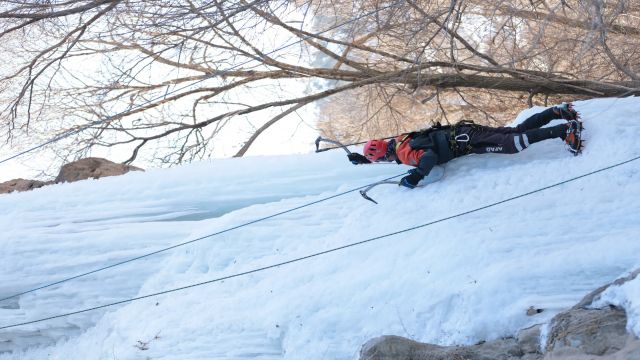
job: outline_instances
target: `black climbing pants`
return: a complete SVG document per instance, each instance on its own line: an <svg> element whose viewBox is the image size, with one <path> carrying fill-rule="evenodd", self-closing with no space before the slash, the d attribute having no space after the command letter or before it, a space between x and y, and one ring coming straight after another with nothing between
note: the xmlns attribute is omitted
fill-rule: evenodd
<svg viewBox="0 0 640 360"><path fill-rule="evenodd" d="M544 140L554 138L560 138L564 140L567 128L567 124L561 124L551 127L541 128L552 120L561 118L561 116L553 111L552 107L541 112L531 116L515 127L492 127L476 125L462 125L458 127L455 133L455 138L459 149L464 149L459 155L471 153L481 154L486 153L494 153L513 154L523 150L533 143Z"/></svg>

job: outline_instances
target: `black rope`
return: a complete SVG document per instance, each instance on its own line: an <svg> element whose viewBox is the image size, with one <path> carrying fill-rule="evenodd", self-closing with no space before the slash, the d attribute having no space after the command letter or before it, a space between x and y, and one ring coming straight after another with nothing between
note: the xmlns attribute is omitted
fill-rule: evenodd
<svg viewBox="0 0 640 360"><path fill-rule="evenodd" d="M285 214L341 196L363 189L373 184L372 183L324 198L296 207L270 215L257 219L229 228L207 235L181 243L164 248L145 254L109 265L51 283L47 284L6 297L0 298L0 302L27 294L43 289L93 274L119 266L139 260L199 241L238 229L247 226ZM404 173L382 180L387 181L406 174Z"/></svg>
<svg viewBox="0 0 640 360"><path fill-rule="evenodd" d="M39 319L0 327L1 330L26 325L69 316L127 303L152 297L171 293L205 285L251 274L306 260L372 242L377 240L419 229L445 221L460 217L518 199L586 177L638 160L640 155L631 159L624 161L581 175L550 185L528 192L457 214L412 227L356 242L319 252L278 263L206 281L172 289L93 307L77 311L61 314Z"/></svg>
<svg viewBox="0 0 640 360"><path fill-rule="evenodd" d="M166 92L162 95L151 99L129 109L97 121L92 122L86 125L81 126L76 129L62 134L41 144L28 149L11 156L0 161L1 164L26 154L79 133L91 127L108 122L128 112L139 109L153 102L164 98L168 95L170 95L200 83L216 75L224 74L241 66L251 63L254 60L248 60L242 63L237 64L225 70L215 71L211 74L200 79L191 84ZM368 16L373 15L390 8L397 7L400 3L398 0L396 3L383 7L377 9L345 22L332 26L313 35L317 36ZM305 41L313 37L311 34L290 44L285 45L270 52L264 54L269 55L297 44Z"/></svg>
<svg viewBox="0 0 640 360"><path fill-rule="evenodd" d="M364 188L370 184L339 194L313 202L309 204L265 217L240 225L212 234L195 239L153 252L84 273L19 293L4 298L0 298L0 302L56 285L105 270L151 256L160 253L217 235L265 220L321 202ZM106 122L122 114L120 113L105 119L93 122L88 125L54 138L40 145L14 155L1 161L0 164L21 156L37 149L61 140L67 137L85 130L90 127L96 125ZM319 35L365 17L398 5L389 5L334 26L317 33ZM267 54L271 54L306 40L312 36L307 36L293 43L278 48ZM174 90L174 92L185 89L185 88L199 83L209 78L206 77L190 85ZM228 72L236 67L244 65L252 60L236 65L222 72ZM161 97L155 98L138 106L141 107L146 104L161 98L173 92L170 92ZM386 180L395 178L401 175L397 175Z"/></svg>

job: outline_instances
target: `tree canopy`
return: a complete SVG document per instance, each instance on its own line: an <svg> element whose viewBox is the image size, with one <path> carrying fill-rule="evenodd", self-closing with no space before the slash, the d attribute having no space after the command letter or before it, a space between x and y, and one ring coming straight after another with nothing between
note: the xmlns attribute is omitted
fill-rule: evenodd
<svg viewBox="0 0 640 360"><path fill-rule="evenodd" d="M491 124L503 124L525 106L584 98L640 95L640 2L620 0L509 0L494 2L471 0L326 1L78 0L54 1L9 1L0 3L0 35L3 65L0 69L0 111L6 143L28 138L35 142L68 135L60 144L49 145L64 158L81 157L96 147L125 147L131 154L124 162L131 163L141 154L162 164L174 164L208 157L224 126L258 115L263 120L246 139L238 139L237 156L242 156L266 129L305 106L316 104L320 110L319 129L327 136L346 141L393 134L423 126L433 121L450 122L464 118Z"/></svg>

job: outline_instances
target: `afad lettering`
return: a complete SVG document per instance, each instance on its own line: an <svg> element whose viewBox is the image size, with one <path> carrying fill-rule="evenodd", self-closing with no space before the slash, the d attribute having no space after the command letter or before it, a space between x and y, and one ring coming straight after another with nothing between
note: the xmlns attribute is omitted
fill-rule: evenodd
<svg viewBox="0 0 640 360"><path fill-rule="evenodd" d="M489 152L502 152L503 148L504 147L486 147L486 151Z"/></svg>

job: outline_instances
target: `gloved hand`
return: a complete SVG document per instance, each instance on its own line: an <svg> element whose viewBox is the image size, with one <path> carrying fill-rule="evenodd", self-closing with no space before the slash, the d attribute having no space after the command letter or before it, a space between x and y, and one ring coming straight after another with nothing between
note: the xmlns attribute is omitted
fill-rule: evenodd
<svg viewBox="0 0 640 360"><path fill-rule="evenodd" d="M579 118L579 114L578 113L574 108L572 103L562 103L562 104L554 106L553 109L555 113L560 115L562 119L569 120L575 120Z"/></svg>
<svg viewBox="0 0 640 360"><path fill-rule="evenodd" d="M400 184L402 186L404 186L411 189L415 188L418 184L424 177L423 173L417 168L415 168L408 171L409 175L406 176L401 179Z"/></svg>
<svg viewBox="0 0 640 360"><path fill-rule="evenodd" d="M347 156L350 162L355 165L362 164L367 164L372 162L369 160L364 156L358 153L351 153L347 155Z"/></svg>

